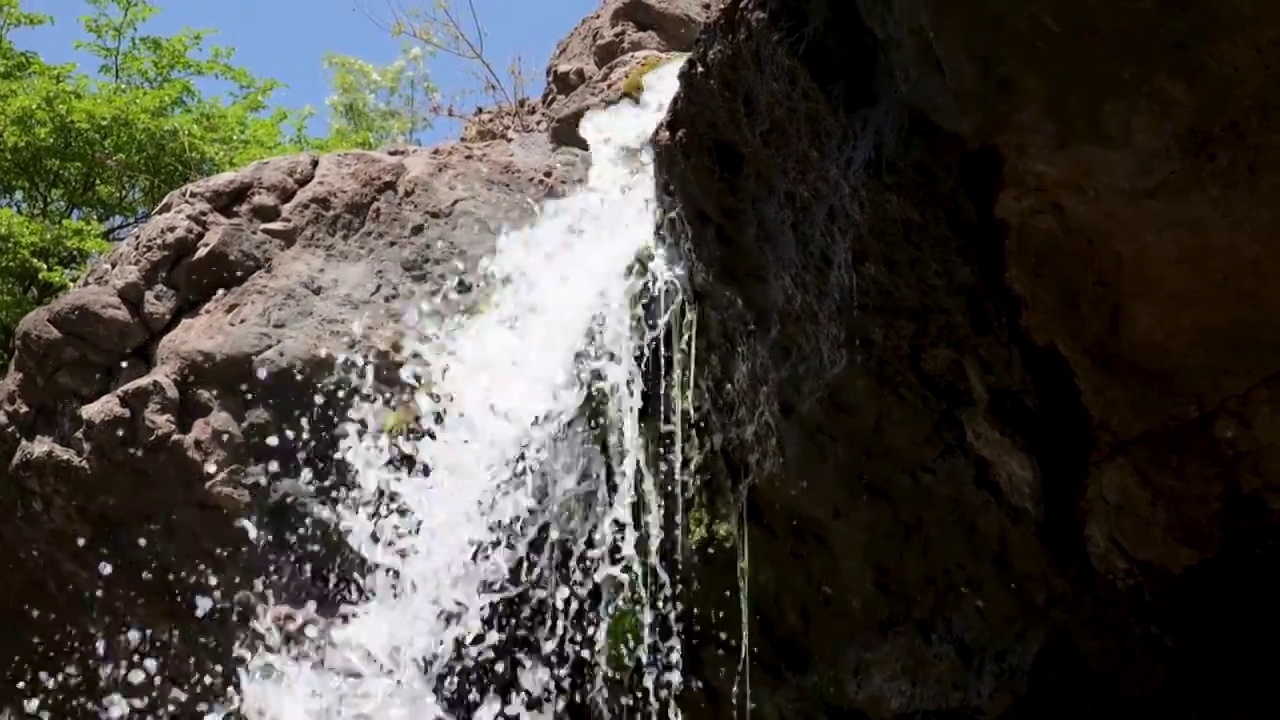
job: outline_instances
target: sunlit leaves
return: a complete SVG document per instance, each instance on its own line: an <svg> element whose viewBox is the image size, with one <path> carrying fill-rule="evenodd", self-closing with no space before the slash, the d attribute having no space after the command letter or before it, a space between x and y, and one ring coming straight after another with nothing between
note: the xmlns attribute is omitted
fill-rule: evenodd
<svg viewBox="0 0 1280 720"><path fill-rule="evenodd" d="M90 257L139 222L170 190L199 178L267 156L290 151L290 113L267 109L278 82L261 79L234 63L231 50L206 45L207 32L187 30L172 36L149 35L143 26L158 10L146 0L82 0L87 13L79 19L84 37L75 47L97 62L96 68L53 64L18 46L20 33L52 22L49 16L23 11L17 0L0 0L0 209L0 363L6 359L12 325L25 312L67 287ZM211 97L200 93L201 83L213 83L224 91Z"/></svg>
<svg viewBox="0 0 1280 720"><path fill-rule="evenodd" d="M0 214L0 368L7 362L12 327L23 314L67 288L92 256L139 224L168 192L192 181L266 157L304 150L374 149L393 143L414 141L429 125L437 94L429 79L423 47L406 48L399 60L380 67L349 56L331 55L324 60L334 83L326 114L327 129L317 137L309 130L316 111L308 108L295 112L272 106L273 94L282 86L235 63L234 50L209 43L213 31L188 29L172 35L151 34L148 23L160 10L149 0L80 0L85 12L78 20L83 35L74 47L89 60L82 66L51 63L20 45L22 33L53 22L49 16L22 10L19 0L0 0Z"/></svg>
<svg viewBox="0 0 1280 720"><path fill-rule="evenodd" d="M379 0L385 7L385 14L366 10L366 14L390 33L392 37L411 41L419 46L461 61L470 70L477 86L460 95L478 95L484 104L516 111L512 117L519 123L523 120L518 108L528 99L524 66L519 57L512 58L504 72L488 53L486 47L486 33L473 0L415 0L405 3L400 0ZM462 97L441 105L439 112L456 117L455 106Z"/></svg>
<svg viewBox="0 0 1280 720"><path fill-rule="evenodd" d="M345 147L374 148L395 143L411 142L419 138L421 133L430 128L438 91L430 80L426 62L428 53L417 45L405 45L399 58L385 66L378 66L350 56L330 54L324 59L325 67L331 72L333 92L327 100L329 123L326 137L319 143L325 148Z"/></svg>
<svg viewBox="0 0 1280 720"><path fill-rule="evenodd" d="M106 250L100 226L94 223L67 219L56 223L25 217L9 208L0 208L0 360L5 360L13 329L21 318L41 302L68 288L75 279L79 269L94 255Z"/></svg>

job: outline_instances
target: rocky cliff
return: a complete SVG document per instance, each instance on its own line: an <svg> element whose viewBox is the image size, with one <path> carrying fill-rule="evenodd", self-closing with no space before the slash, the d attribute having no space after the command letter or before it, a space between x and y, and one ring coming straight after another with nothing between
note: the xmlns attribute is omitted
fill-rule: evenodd
<svg viewBox="0 0 1280 720"><path fill-rule="evenodd" d="M162 658L164 681L196 700L218 699L232 678L231 647L239 593L254 591L254 579L268 577L274 595L323 604L337 594L334 550L308 551L325 533L308 531L283 499L281 482L302 472L330 473L342 399L320 386L334 371L335 355L352 350L373 357L394 351L394 338L378 332L393 328L406 304L450 290L442 284L490 253L500 227L528 220L535 200L579 180L586 158L576 150L556 151L540 137L525 137L510 143L277 158L193 184L172 193L144 227L100 262L74 290L24 319L17 330L15 359L0 389L0 577L10 590L0 595L0 655L20 660L7 665L3 699L38 695L50 702L101 701L91 684L100 661L127 661L135 648L94 648L99 636L113 644L131 629L147 633L140 655ZM29 691L41 671L56 679L48 692ZM63 717L82 717L86 709L62 707Z"/></svg>
<svg viewBox="0 0 1280 720"><path fill-rule="evenodd" d="M533 219L539 200L568 191L584 179L588 158L575 126L587 108L619 100L624 72L650 54L689 49L708 9L698 2L609 0L561 42L551 62L542 100L522 106L524 133L503 112L478 114L463 132L464 141L436 147L274 158L175 190L136 233L101 260L74 290L24 319L17 330L13 362L0 386L0 580L8 589L0 595L0 713L35 697L52 717L92 717L109 692L163 700L165 716L198 717L234 683L233 643L255 596L316 603L321 614L331 609L352 569L329 531L298 511L289 480L302 472L342 478L332 453L350 395L330 386L337 358L347 352L373 359L375 373L394 367L400 313L418 301L466 306L468 282L480 259L491 254L498 231ZM157 687L127 679L146 657L158 660Z"/></svg>
<svg viewBox="0 0 1280 720"><path fill-rule="evenodd" d="M1268 570L1276 566L1280 471L1276 471L1280 288L1270 281L1277 217L1276 70L1280 9L1254 3L1178 4L885 0L608 0L557 47L526 133L479 116L456 145L273 159L180 189L70 293L23 320L0 403L0 659L7 660L0 709L37 695L53 717L85 717L138 656L158 657L173 716L186 717L233 681L231 648L245 592L330 604L349 562L288 503L285 479L301 471L341 474L330 459L342 398L321 387L341 352L394 356L394 313L416 298L468 300L448 279L475 266L503 225L527 222L538 199L571 189L589 161L575 125L588 107L617 100L623 78L652 55L694 50L657 149L668 233L686 249L697 312L696 512L707 516L693 539L686 593L686 718L730 718L746 706L760 718L1035 718L1148 713L1170 718L1267 717L1267 681L1278 667L1266 652L1280 636Z"/></svg>
<svg viewBox="0 0 1280 720"><path fill-rule="evenodd" d="M1275 193L1280 187L1275 53L1280 47L1280 8L1257 4L1189 4L871 0L733 0L700 38L661 136L659 174L695 270L702 413L708 502L746 517L750 694L759 717L1072 717L1143 713L1165 717L1245 718L1269 715L1267 680L1278 668L1265 652L1280 636L1273 585L1280 506L1276 372L1280 370ZM730 717L733 683L744 698L736 597L740 560L703 551L693 606L702 610L702 627L688 639L693 674L710 681L688 701L711 717Z"/></svg>

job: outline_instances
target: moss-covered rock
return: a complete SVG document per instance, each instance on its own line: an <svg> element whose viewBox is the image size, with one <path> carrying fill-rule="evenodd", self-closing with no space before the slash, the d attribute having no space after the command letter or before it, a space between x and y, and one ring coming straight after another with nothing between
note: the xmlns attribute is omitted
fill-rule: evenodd
<svg viewBox="0 0 1280 720"><path fill-rule="evenodd" d="M644 90L644 78L652 71L665 64L682 58L684 54L665 55L659 54L653 54L645 57L633 68L628 72L621 85L620 90L622 97L634 101L638 101Z"/></svg>
<svg viewBox="0 0 1280 720"><path fill-rule="evenodd" d="M420 417L416 403L411 398L404 401L393 410L388 413L382 424L382 432L391 435L403 435L407 433L418 424Z"/></svg>

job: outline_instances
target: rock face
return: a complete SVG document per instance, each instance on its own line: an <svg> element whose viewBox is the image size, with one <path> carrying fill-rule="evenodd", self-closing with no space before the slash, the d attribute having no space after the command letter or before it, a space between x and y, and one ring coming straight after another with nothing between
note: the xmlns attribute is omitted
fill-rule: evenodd
<svg viewBox="0 0 1280 720"><path fill-rule="evenodd" d="M1280 65L1280 6L1245 3L1178 5L918 0L732 0L700 38L661 138L659 172L690 248L699 319L708 491L746 517L749 558L750 693L757 717L1070 717L1144 713L1174 718L1270 716L1268 681L1280 665L1264 651L1280 639L1273 571L1280 556L1280 385L1279 212L1271 200L1280 188ZM702 552L692 604L703 619L689 639L691 672L707 683L689 696L690 717L730 717L739 648L734 557Z"/></svg>
<svg viewBox="0 0 1280 720"><path fill-rule="evenodd" d="M603 0L601 7L583 20L556 46L548 65L541 99L522 101L518 106L480 109L464 123L461 135L462 142L486 142L528 132L545 131L555 145L587 150L587 144L578 131L578 123L587 111L619 101L624 96L621 86L628 73L647 57L688 51L706 22L722 4L724 0Z"/></svg>
<svg viewBox="0 0 1280 720"><path fill-rule="evenodd" d="M269 591L323 604L338 591L327 584L333 553L321 553L309 569L296 517L280 502L278 481L301 471L330 472L335 420L343 413L316 388L334 369L334 354L351 349L376 354L378 337L359 336L354 326L386 327L419 291L424 299L450 289L488 253L501 226L528 221L538 200L584 178L585 153L554 149L538 135L503 143L276 158L172 192L143 228L99 263L76 289L24 319L17 331L15 360L0 388L0 577L0 652L7 661L0 707L16 707L20 698L35 696L58 717L85 717L89 711L75 701L98 703L108 688L95 688L97 637L115 638L132 627L145 634L139 656L158 657L163 682L192 696L177 716L194 716L197 700L218 699L233 670L229 657L236 595L260 577L275 578ZM107 646L104 659L127 661L132 651ZM244 515L258 523L250 532L234 523ZM56 679L50 688L39 687L41 671ZM62 672L69 665L80 672L79 680Z"/></svg>
<svg viewBox="0 0 1280 720"><path fill-rule="evenodd" d="M718 7L721 0L605 0L600 9L586 18L558 45L549 62L545 87L541 103L547 118L547 129L553 144L588 149L585 141L578 132L579 121L588 110L616 101L622 97L621 85L628 72L649 55L688 51L704 25Z"/></svg>
<svg viewBox="0 0 1280 720"><path fill-rule="evenodd" d="M325 528L311 529L289 499L288 479L304 471L334 476L343 469L331 460L343 403L325 387L337 354L352 350L375 359L393 357L398 313L417 299L464 291L479 259L491 253L499 228L529 220L539 200L584 180L588 159L575 127L585 110L619 99L620 74L651 53L689 49L710 7L685 0L610 0L563 41L548 71L549 86L542 100L478 113L465 125L461 143L437 147L276 158L172 192L137 233L100 262L74 291L25 318L17 332L14 360L0 386L0 581L13 591L0 593L0 659L5 659L0 714L33 697L54 717L89 717L112 690L155 698L172 689L170 714L198 716L200 703L221 700L235 673L230 654L250 592L330 607L346 588L332 586L347 561ZM127 672L148 656L160 659L161 691L127 682ZM118 663L99 681L104 664Z"/></svg>
<svg viewBox="0 0 1280 720"><path fill-rule="evenodd" d="M694 51L657 151L671 234L685 242L697 308L699 510L713 531L696 534L687 590L685 718L732 718L747 707L760 718L1270 717L1271 646L1280 640L1280 597L1268 575L1280 559L1280 286L1270 281L1279 263L1278 160L1280 8L1259 3L1191 4L877 0L607 0L556 48L543 97L512 114L478 113L457 145L273 159L177 190L72 292L24 319L0 399L0 653L6 664L0 712L35 696L51 717L86 717L109 691L157 695L122 678L139 658L157 658L174 717L199 717L233 679L231 652L247 592L332 604L345 561L324 529L303 528L280 480L306 470L329 475L340 401L318 390L339 352L392 353L391 314L415 299L460 293L501 226L527 221L537 200L581 180L587 160L577 123L586 109L618 100L622 78L653 54Z"/></svg>

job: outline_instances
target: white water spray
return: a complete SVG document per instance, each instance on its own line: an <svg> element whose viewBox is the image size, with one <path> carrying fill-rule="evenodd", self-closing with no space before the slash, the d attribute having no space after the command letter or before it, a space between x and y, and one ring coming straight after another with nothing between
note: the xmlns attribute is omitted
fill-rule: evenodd
<svg viewBox="0 0 1280 720"><path fill-rule="evenodd" d="M363 596L336 621L325 624L303 646L277 643L252 654L242 679L242 713L257 720L428 720L435 718L558 717L570 701L614 716L675 717L671 695L679 685L679 643L671 584L657 559L663 526L661 482L643 426L641 365L652 327L639 308L644 297L667 293L677 282L654 238L656 204L649 140L676 89L679 62L649 72L641 99L586 114L580 127L593 152L587 185L570 197L548 202L532 227L503 234L488 272L492 295L481 312L468 316L415 320L406 349L414 359L404 369L422 426L413 441L371 432L353 432L343 451L358 483L336 515L351 545L379 569L366 580ZM275 608L264 608L262 631L279 639ZM400 451L416 459L413 471L396 470L391 458Z"/></svg>

